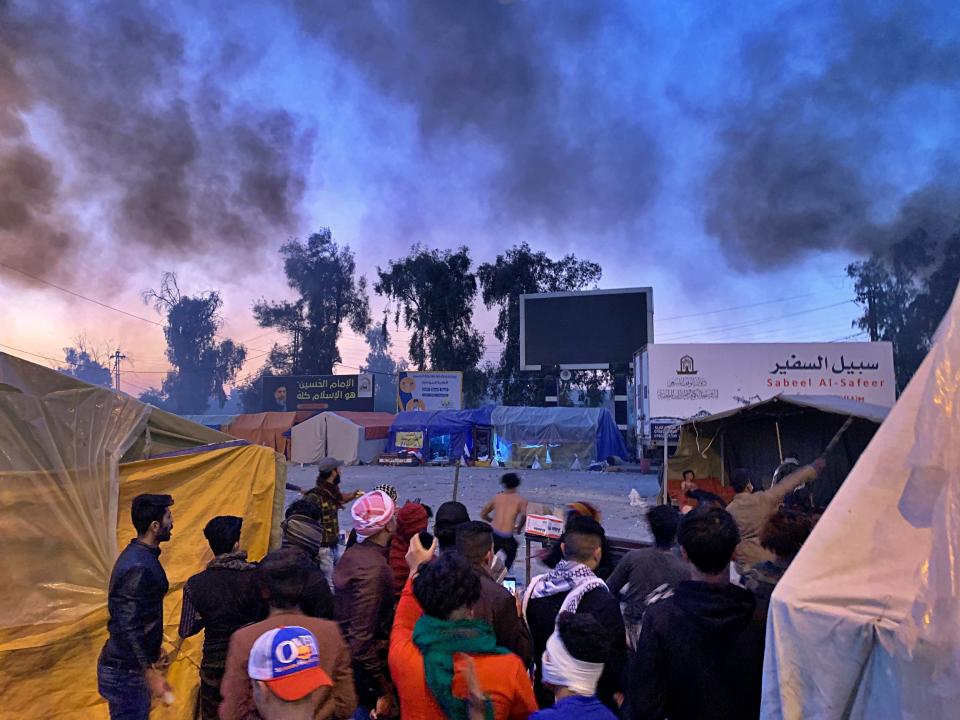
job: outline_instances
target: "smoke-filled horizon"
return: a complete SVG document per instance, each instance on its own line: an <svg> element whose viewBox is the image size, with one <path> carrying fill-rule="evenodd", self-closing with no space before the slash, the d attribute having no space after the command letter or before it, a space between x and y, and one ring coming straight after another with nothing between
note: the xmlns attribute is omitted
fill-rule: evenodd
<svg viewBox="0 0 960 720"><path fill-rule="evenodd" d="M692 302L706 309L765 299L790 281L823 293L817 303L850 297L822 280L826 268L836 277L846 262L886 247L921 225L935 238L955 227L958 218L960 147L956 123L960 69L960 8L851 2L832 9L792 1L731 10L712 3L603 3L564 1L275 2L190 4L108 0L89 4L0 0L0 261L102 298L128 298L157 282L162 270L177 269L188 287L223 289L238 325L250 329L249 303L286 292L276 252L282 242L326 226L356 251L358 268L369 277L416 242L437 248L467 244L478 263L523 240L554 255L570 252L602 262L605 287L653 285L669 314ZM0 272L0 283L46 293L20 276Z"/></svg>

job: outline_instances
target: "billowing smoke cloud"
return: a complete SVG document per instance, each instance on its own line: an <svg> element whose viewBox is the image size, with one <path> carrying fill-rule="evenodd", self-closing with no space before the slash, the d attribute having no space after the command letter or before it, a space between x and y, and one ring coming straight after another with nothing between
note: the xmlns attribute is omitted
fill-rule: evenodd
<svg viewBox="0 0 960 720"><path fill-rule="evenodd" d="M921 226L934 238L951 228L960 216L960 151L952 122L935 121L957 115L956 93L960 87L960 44L955 24L935 12L920 12L916 7L882 15L848 4L828 29L820 31L800 12L781 16L770 31L746 37L741 47L741 81L747 90L736 107L721 114L722 150L707 184L705 217L708 231L717 236L730 263L740 269L761 270L784 265L810 251L838 248L861 253L881 250ZM795 33L792 44L788 29L806 29L812 39L802 52ZM891 188L914 187L905 197ZM910 178L911 171L929 166L919 177Z"/></svg>
<svg viewBox="0 0 960 720"><path fill-rule="evenodd" d="M303 195L312 139L287 112L234 103L224 89L238 65L250 60L227 42L224 53L188 65L184 39L163 7L129 0L88 5L0 1L0 259L46 277L64 270L94 238L83 236L72 219L92 210L105 220L95 239L110 237L118 247L143 260L202 256L215 250L230 265L246 259L245 252L265 243L275 243L296 230L297 206ZM49 130L42 143L26 131L28 119Z"/></svg>
<svg viewBox="0 0 960 720"><path fill-rule="evenodd" d="M320 3L302 0L295 3L303 28L359 70L374 88L415 111L425 155L439 147L448 155L463 147L464 162L474 161L481 167L464 167L464 172L479 172L484 179L476 184L479 201L494 219L559 228L575 222L579 230L605 231L635 219L656 188L660 162L653 141L641 122L644 109L631 101L639 73L611 49L621 40L635 42L639 31L635 22L621 22L617 3L510 3L491 0L391 2L344 2Z"/></svg>

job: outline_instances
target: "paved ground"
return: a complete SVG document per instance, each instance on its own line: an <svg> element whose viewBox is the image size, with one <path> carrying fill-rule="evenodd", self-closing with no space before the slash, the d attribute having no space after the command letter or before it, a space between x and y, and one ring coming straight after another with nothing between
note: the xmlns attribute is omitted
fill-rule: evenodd
<svg viewBox="0 0 960 720"><path fill-rule="evenodd" d="M633 487L642 496L652 500L658 490L657 477L633 472L609 473L550 470L520 471L523 482L520 491L533 502L559 507L574 501L587 501L598 507L603 514L603 523L610 536L650 540L640 507L630 507L628 496ZM371 466L343 467L342 489L346 492L356 489L370 490L379 483L389 483L397 488L400 502L417 499L435 509L442 503L452 498L454 469L434 467L406 468ZM500 489L498 479L505 470L490 468L461 468L458 499L465 504L472 517L476 517L487 500ZM305 489L314 485L316 472L312 467L289 464L287 481ZM525 548L521 542L521 549L512 573L522 579ZM346 531L352 526L348 508L341 513L341 528ZM543 568L535 560L533 572L542 572ZM288 492L288 503L296 498L298 493Z"/></svg>

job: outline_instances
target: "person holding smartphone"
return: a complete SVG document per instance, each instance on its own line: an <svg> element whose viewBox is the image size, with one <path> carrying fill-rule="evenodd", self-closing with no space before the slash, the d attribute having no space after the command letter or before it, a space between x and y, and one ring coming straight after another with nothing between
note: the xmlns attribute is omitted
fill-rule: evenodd
<svg viewBox="0 0 960 720"><path fill-rule="evenodd" d="M533 643L528 628L518 614L515 593L494 580L489 570L494 556L494 534L490 525L480 521L469 521L456 528L456 551L469 560L480 580L480 597L471 607L474 618L487 621L493 629L498 645L515 653L523 662L525 667L530 668L533 663Z"/></svg>

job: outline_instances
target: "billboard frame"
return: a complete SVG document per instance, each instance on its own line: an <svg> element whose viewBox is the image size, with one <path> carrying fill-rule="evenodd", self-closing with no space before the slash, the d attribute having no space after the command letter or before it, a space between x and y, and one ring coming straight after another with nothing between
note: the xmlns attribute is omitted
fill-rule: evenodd
<svg viewBox="0 0 960 720"><path fill-rule="evenodd" d="M520 341L520 371L543 371L545 366L538 364L528 364L526 360L526 298L539 298L578 297L586 295L614 295L637 294L642 293L646 295L647 307L646 329L647 337L647 344L652 344L654 340L653 335L654 328L653 317L653 292L652 287L637 287L593 290L538 293L527 293L519 295ZM601 363L561 363L556 366L546 366L569 370L611 370L611 362ZM623 360L624 365L632 364L634 348L628 357Z"/></svg>

